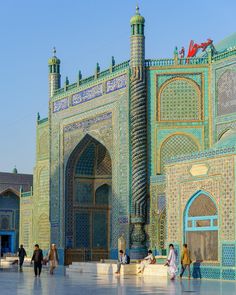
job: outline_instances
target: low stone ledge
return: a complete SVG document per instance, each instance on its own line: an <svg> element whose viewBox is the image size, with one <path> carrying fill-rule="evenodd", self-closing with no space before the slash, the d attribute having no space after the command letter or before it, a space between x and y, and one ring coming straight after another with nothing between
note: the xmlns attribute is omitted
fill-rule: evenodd
<svg viewBox="0 0 236 295"><path fill-rule="evenodd" d="M84 273L90 273L108 275L114 275L117 269L117 265L115 261L111 263L91 262L75 262L73 263L66 269L67 273L73 272ZM152 264L154 265L149 265L145 267L143 274L143 276L148 276L167 277L167 269L164 265L158 264ZM130 263L132 264L121 265L120 275L136 275L138 271L139 263Z"/></svg>

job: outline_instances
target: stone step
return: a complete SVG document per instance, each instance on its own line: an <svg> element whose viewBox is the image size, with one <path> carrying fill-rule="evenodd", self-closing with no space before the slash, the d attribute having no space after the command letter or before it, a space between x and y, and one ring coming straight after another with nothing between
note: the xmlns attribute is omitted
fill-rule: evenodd
<svg viewBox="0 0 236 295"><path fill-rule="evenodd" d="M117 269L117 267L116 263L108 263L86 262L73 262L66 270L67 273L77 272L80 273L87 273L102 274L111 275L115 273ZM143 276L148 276L167 277L167 269L168 268L163 265L157 264L153 265L149 265L145 267L144 271ZM123 275L136 275L140 264L135 263L127 265L122 265L121 268L120 274Z"/></svg>

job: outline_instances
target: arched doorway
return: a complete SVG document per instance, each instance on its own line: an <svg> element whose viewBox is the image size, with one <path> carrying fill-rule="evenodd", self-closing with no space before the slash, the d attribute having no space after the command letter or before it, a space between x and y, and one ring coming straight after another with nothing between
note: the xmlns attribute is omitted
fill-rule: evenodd
<svg viewBox="0 0 236 295"><path fill-rule="evenodd" d="M87 134L72 153L68 161L66 172L66 186L65 209L65 234L66 256L66 263L73 261L101 260L108 257L110 245L110 219L111 197L111 188L112 174L111 159L107 149L99 142Z"/></svg>
<svg viewBox="0 0 236 295"><path fill-rule="evenodd" d="M16 253L19 245L19 220L20 200L18 194L18 192L10 188L0 193L0 243L1 255L8 253Z"/></svg>
<svg viewBox="0 0 236 295"><path fill-rule="evenodd" d="M187 205L185 212L184 221L184 225L185 241L188 245L191 253L192 260L201 261L218 261L218 213L217 207L212 197L208 194L202 191L199 191L192 197Z"/></svg>

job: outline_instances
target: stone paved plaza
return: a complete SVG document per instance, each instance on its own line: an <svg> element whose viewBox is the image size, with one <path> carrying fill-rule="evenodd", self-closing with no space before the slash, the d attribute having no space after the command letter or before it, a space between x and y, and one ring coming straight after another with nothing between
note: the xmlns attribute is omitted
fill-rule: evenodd
<svg viewBox="0 0 236 295"><path fill-rule="evenodd" d="M72 274L69 276L64 274L64 269L60 268L54 276L49 276L47 271L45 269L40 278L35 278L31 269L27 268L23 273L12 271L11 272L5 271L0 271L0 293L4 295L9 295L16 294L20 295L43 294L58 295L63 294L70 295L74 294L87 295L92 294L96 295L105 294L113 295L112 294L124 295L141 294L201 294L216 295L220 294L224 295L236 293L236 283L234 282L203 280L182 280L182 282L178 280L174 282L169 281L159 281L155 278L153 278L130 276L125 278L121 277L101 275L100 276L87 274Z"/></svg>

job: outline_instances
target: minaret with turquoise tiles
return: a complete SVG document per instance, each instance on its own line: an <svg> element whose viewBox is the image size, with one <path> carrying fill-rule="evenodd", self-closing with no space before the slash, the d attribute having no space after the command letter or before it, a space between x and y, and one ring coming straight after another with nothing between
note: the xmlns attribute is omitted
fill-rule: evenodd
<svg viewBox="0 0 236 295"><path fill-rule="evenodd" d="M144 29L145 19L140 14L138 5L136 8L136 14L131 19L131 57L130 62L131 78L130 82L131 92L131 109L130 113L131 131L131 147L132 169L132 198L131 221L132 225L131 240L131 257L135 259L142 258L146 250L145 242L146 238L144 227L146 220L147 179L147 139L146 96L145 73L145 42Z"/></svg>
<svg viewBox="0 0 236 295"><path fill-rule="evenodd" d="M53 56L48 60L49 72L49 78L48 76L49 82L49 98L54 97L52 96L56 93L54 92L61 87L61 83L60 66L60 58L59 60L56 56L56 49L54 46L53 51Z"/></svg>

